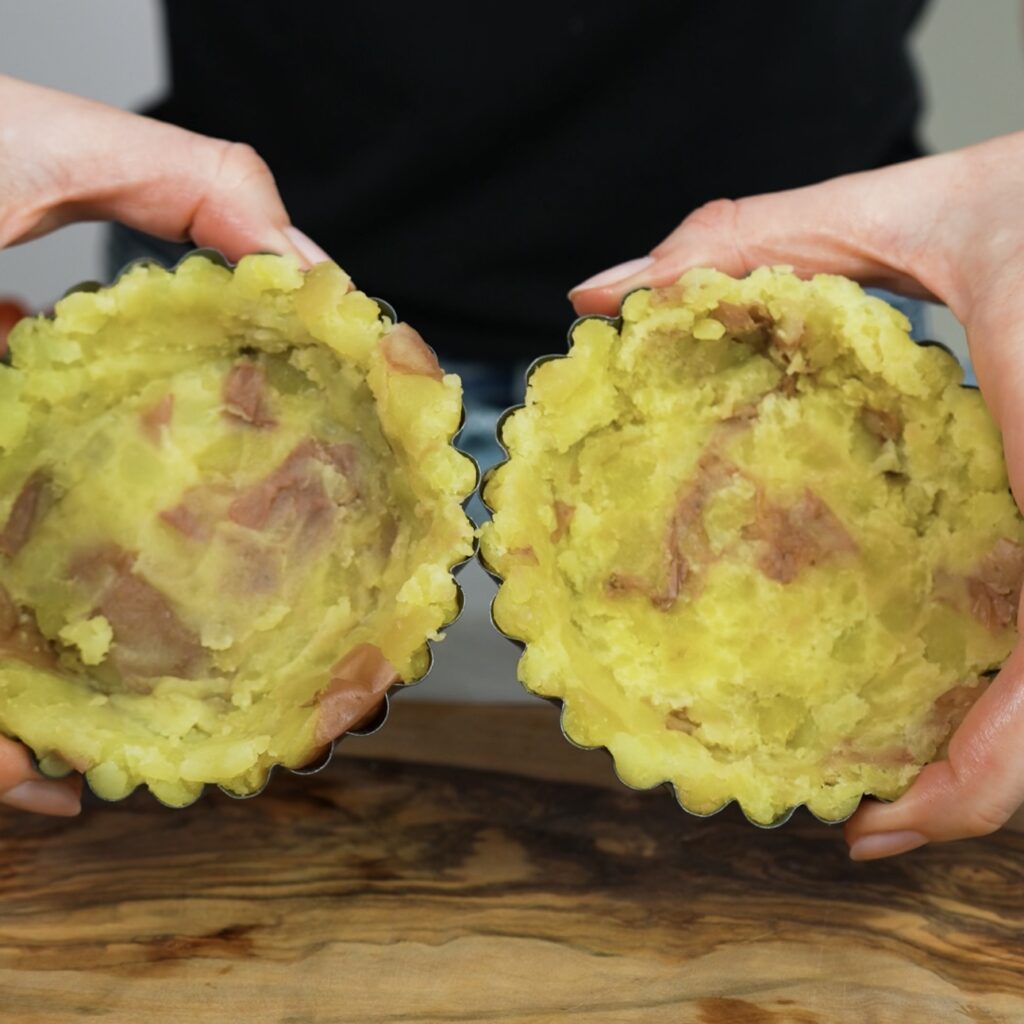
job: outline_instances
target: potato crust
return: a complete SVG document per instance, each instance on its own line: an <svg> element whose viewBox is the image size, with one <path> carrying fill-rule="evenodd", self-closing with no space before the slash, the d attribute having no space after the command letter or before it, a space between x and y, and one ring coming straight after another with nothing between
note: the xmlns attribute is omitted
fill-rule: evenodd
<svg viewBox="0 0 1024 1024"><path fill-rule="evenodd" d="M475 483L475 468L450 444L461 415L461 382L438 371L434 356L411 327L394 324L331 263L303 273L290 257L248 256L232 270L196 254L171 273L154 266L135 266L110 288L71 294L57 304L55 317L23 321L11 334L12 365L0 370L0 731L28 743L44 766L75 766L100 796L116 800L143 783L168 805L185 805L210 782L242 795L259 790L274 763L297 768L371 711L394 681L418 679L429 661L426 645L457 612L457 591L449 568L471 554L473 531L460 505Z"/></svg>
<svg viewBox="0 0 1024 1024"><path fill-rule="evenodd" d="M751 820L768 825L802 803L826 821L848 817L864 793L894 799L935 756L1016 641L1014 617L1024 566L1024 524L1009 492L999 435L977 391L964 388L956 360L938 348L914 345L904 316L845 279L823 275L804 282L783 268L761 268L741 281L704 268L691 271L672 287L634 292L623 303L621 326L596 317L577 323L568 357L542 363L531 376L525 406L505 420L502 439L510 459L487 479L485 497L495 516L482 533L481 557L503 580L493 608L498 627L527 644L518 672L528 690L564 700L563 726L573 742L611 750L621 779L638 788L671 781L686 809L707 814L736 799Z"/></svg>

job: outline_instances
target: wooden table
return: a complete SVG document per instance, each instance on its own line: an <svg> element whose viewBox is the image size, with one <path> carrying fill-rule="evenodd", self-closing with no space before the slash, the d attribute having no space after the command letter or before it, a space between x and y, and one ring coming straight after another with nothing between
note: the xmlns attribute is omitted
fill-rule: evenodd
<svg viewBox="0 0 1024 1024"><path fill-rule="evenodd" d="M388 727L372 739L350 739L329 770L308 780L281 773L258 800L238 803L213 793L187 812L166 811L143 793L113 807L91 802L81 820L71 823L10 814L0 816L0 1021L7 1024L77 1021L279 1024L505 1022L756 1024L1024 1022L1024 836L1010 832L972 842L924 849L888 863L849 863L838 832L800 816L777 832L756 831L731 810L705 821L678 812L664 791L636 794L615 783L605 755L576 751L562 740L551 708L426 705L398 700Z"/></svg>

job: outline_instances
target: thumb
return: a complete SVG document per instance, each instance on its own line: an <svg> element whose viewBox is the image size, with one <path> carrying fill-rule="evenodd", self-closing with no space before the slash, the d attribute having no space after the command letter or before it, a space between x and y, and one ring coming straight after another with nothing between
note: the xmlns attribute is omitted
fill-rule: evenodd
<svg viewBox="0 0 1024 1024"><path fill-rule="evenodd" d="M159 237L217 247L232 261L255 250L292 254L308 265L326 258L323 252L293 227L268 166L250 146L212 138L74 96L0 76L0 246L30 240L69 222L89 219L115 220Z"/></svg>
<svg viewBox="0 0 1024 1024"><path fill-rule="evenodd" d="M842 177L804 188L734 200L716 200L694 211L646 257L599 274L573 289L569 296L578 313L615 313L622 296L634 287L668 285L693 266L708 266L740 278L759 265L788 264L802 277L820 273L842 274L868 284L923 298L943 295L950 302L951 285L941 259L931 257L928 244L943 183L955 170L957 155L947 154L885 169Z"/></svg>

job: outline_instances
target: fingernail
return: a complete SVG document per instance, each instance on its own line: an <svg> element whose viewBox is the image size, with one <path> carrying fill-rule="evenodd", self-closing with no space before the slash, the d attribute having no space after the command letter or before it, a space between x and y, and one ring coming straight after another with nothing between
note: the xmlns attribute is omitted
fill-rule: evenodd
<svg viewBox="0 0 1024 1024"><path fill-rule="evenodd" d="M81 811L80 798L67 786L57 782L35 781L25 781L0 796L0 803L22 810L57 816L75 816Z"/></svg>
<svg viewBox="0 0 1024 1024"><path fill-rule="evenodd" d="M644 256L623 263L597 274L571 289L570 295L579 291L607 287L626 279L650 267L656 261L650 256Z"/></svg>
<svg viewBox="0 0 1024 1024"><path fill-rule="evenodd" d="M303 232L293 226L283 228L283 233L297 252L310 266L325 262L333 262L331 257L319 246Z"/></svg>
<svg viewBox="0 0 1024 1024"><path fill-rule="evenodd" d="M892 856L907 852L923 845L928 842L927 838L919 832L908 830L901 830L864 836L855 841L850 849L850 859L857 861L865 861Z"/></svg>

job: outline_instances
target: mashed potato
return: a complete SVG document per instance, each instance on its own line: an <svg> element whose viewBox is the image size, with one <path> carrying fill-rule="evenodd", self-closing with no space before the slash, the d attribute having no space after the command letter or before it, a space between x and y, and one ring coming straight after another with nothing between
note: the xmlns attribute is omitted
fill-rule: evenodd
<svg viewBox="0 0 1024 1024"><path fill-rule="evenodd" d="M527 644L519 675L529 690L564 700L563 725L572 741L610 749L622 780L642 788L669 780L688 810L708 814L734 798L753 821L772 824L800 803L829 821L848 816L864 793L895 798L936 753L1012 647L1024 556L1024 525L1009 493L999 435L977 391L962 388L960 367L944 351L913 345L904 316L843 278L821 276L805 283L784 270L763 268L741 281L707 270L692 270L674 287L632 293L623 304L621 327L598 317L577 324L569 356L539 365L531 377L525 407L506 420L502 436L511 458L488 479L485 497L496 513L483 534L482 557L504 580L493 607L498 627Z"/></svg>
<svg viewBox="0 0 1024 1024"><path fill-rule="evenodd" d="M449 445L462 413L460 380L442 374L432 353L409 327L394 324L332 264L302 274L294 260L270 256L246 257L233 272L197 255L171 273L152 266L135 267L111 288L72 294L57 304L56 318L25 321L11 335L12 365L0 370L0 728L31 746L45 770L76 767L103 798L120 798L143 782L166 804L185 805L209 782L243 795L259 789L273 764L299 767L373 711L393 683L421 676L429 660L426 644L457 611L457 592L449 568L472 552L472 528L460 505L476 480L472 463Z"/></svg>

